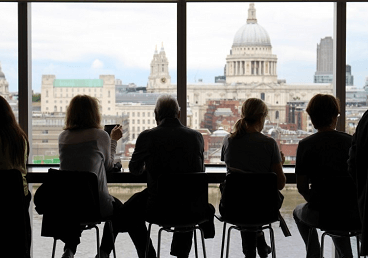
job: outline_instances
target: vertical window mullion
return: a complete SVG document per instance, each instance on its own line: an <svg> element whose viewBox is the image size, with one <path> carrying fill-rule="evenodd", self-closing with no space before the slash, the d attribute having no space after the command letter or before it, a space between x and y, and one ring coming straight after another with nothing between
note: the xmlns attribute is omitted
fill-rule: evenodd
<svg viewBox="0 0 368 258"><path fill-rule="evenodd" d="M23 2L19 2L18 5L18 90L19 98L18 96L19 116L19 123L21 127L25 132L29 138L30 148L32 145L32 93L31 60L31 3ZM31 148L30 153L30 157L32 157L31 154Z"/></svg>
<svg viewBox="0 0 368 258"><path fill-rule="evenodd" d="M346 93L346 2L335 2L334 23L334 62L333 77L334 91L335 95L340 101L340 115L337 126L337 130L341 131L345 131L345 127Z"/></svg>
<svg viewBox="0 0 368 258"><path fill-rule="evenodd" d="M187 125L187 52L186 54L187 48L187 38L186 29L187 25L186 18L187 20L186 13L187 4L186 6L186 0L179 0L177 4L177 97L179 105L181 108L181 113L180 120L183 125Z"/></svg>

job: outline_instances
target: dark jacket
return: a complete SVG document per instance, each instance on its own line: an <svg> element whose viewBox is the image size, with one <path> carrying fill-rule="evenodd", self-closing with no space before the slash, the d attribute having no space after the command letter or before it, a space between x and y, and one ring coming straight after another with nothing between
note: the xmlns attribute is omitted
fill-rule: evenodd
<svg viewBox="0 0 368 258"><path fill-rule="evenodd" d="M362 224L362 240L361 255L368 255L368 201L367 197L368 191L367 187L368 185L368 142L368 111L366 111L360 121L353 136L352 145L350 149L350 157L348 161L349 168L349 172L353 178L356 185L359 211Z"/></svg>
<svg viewBox="0 0 368 258"><path fill-rule="evenodd" d="M204 143L202 134L181 124L177 118L164 118L157 127L142 132L138 137L133 155L129 164L130 173L139 174L147 172L148 191L151 196L156 194L157 184L157 179L161 174L170 173L178 173L201 172L205 172L203 155L204 149Z"/></svg>

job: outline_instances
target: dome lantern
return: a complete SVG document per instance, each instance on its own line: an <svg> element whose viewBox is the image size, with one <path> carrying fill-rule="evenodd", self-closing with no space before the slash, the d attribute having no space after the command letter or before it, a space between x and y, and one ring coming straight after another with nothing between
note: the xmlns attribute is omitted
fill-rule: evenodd
<svg viewBox="0 0 368 258"><path fill-rule="evenodd" d="M254 3L250 3L248 13L247 23L244 25L236 32L233 43L233 47L252 46L271 46L270 38L266 30L262 26L257 23L256 12L255 8Z"/></svg>
<svg viewBox="0 0 368 258"><path fill-rule="evenodd" d="M254 3L250 3L250 5L248 11L248 15L247 24L255 24L257 23L256 14L256 9L254 7Z"/></svg>

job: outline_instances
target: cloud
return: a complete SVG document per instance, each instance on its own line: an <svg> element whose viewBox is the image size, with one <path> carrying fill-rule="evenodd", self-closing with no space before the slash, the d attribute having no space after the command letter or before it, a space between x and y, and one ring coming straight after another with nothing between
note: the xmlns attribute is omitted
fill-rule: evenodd
<svg viewBox="0 0 368 258"><path fill-rule="evenodd" d="M32 62L46 66L36 72L43 72L50 63L59 68L69 64L74 67L78 63L86 64L89 69L96 68L92 63L98 59L104 66L97 69L106 69L106 73L115 69L122 71L117 76L125 75L124 71L148 70L157 44L159 50L162 41L168 58L170 71L174 71L177 67L177 16L175 3L32 3ZM299 2L289 3L255 2L258 22L269 34L274 53L278 56L279 64L278 69L298 69L295 63L315 65L316 47L322 37L333 36L333 25L334 3ZM187 68L194 70L213 71L224 68L236 31L247 21L249 3L230 2L187 2ZM348 60L362 59L366 58L366 42L368 42L366 28L368 7L368 3L347 3ZM16 64L17 54L17 3L0 3L0 23L8 26L0 26L0 61L13 56ZM96 71L91 71L89 77L95 77ZM354 72L361 68L357 64L353 68ZM33 74L33 78L41 78L41 74Z"/></svg>
<svg viewBox="0 0 368 258"><path fill-rule="evenodd" d="M168 4L103 4L47 3L49 4L39 3L32 6L32 27L33 49L33 58L37 60L50 60L72 62L81 61L92 55L103 55L108 58L122 62L126 67L145 68L149 67L154 51L155 45L164 42L166 52L171 62L176 64L176 5Z"/></svg>
<svg viewBox="0 0 368 258"><path fill-rule="evenodd" d="M102 63L99 59L95 59L92 64L91 67L91 68L96 69L102 69L104 66L103 61Z"/></svg>

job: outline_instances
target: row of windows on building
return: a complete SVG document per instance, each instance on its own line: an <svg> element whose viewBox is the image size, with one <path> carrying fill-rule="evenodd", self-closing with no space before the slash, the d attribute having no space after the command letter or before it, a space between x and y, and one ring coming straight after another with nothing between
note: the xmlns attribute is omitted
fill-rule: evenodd
<svg viewBox="0 0 368 258"><path fill-rule="evenodd" d="M61 112L66 112L66 111L68 107L69 106L65 106L65 108L64 110L62 106L59 107L59 111L58 110L58 108L55 104L53 112ZM50 111L48 106L47 108L46 106L46 111ZM106 109L109 111L112 109L109 107ZM101 106L100 108L100 113L101 111Z"/></svg>
<svg viewBox="0 0 368 258"><path fill-rule="evenodd" d="M77 88L71 87L71 92L74 92L75 89L76 92L80 92L80 89L84 91L81 92L85 92L86 88ZM54 88L55 92L63 92L63 88ZM69 90L69 88L65 88L65 92L68 92ZM102 92L102 88L99 88L99 92L103 93ZM97 92L97 90L98 89L94 88L94 92ZM88 92L92 92L90 88L89 87Z"/></svg>
<svg viewBox="0 0 368 258"><path fill-rule="evenodd" d="M69 100L65 100L65 103L68 104L69 102ZM63 102L63 100L58 101L60 102L61 105ZM54 100L55 105L57 102L57 100ZM47 101L46 99L46 103L49 103L48 99ZM109 104L112 102L109 100L108 103Z"/></svg>
<svg viewBox="0 0 368 258"><path fill-rule="evenodd" d="M73 93L69 95L68 93L64 94L63 95L62 90L58 95L56 90L55 89L54 96L55 97L74 97L74 96L79 94L79 88L76 94ZM99 97L101 98L103 97L102 90L100 90L100 92ZM108 96L106 97L110 98L111 96L111 94L109 90L107 93ZM96 89L93 91L95 92L94 97L97 97L98 94L96 93ZM49 97L49 93L47 89L46 93L46 97ZM91 89L89 89L88 92L90 94L87 94L92 96L91 91ZM84 88L82 92L84 93L86 92ZM66 91L67 93L67 90Z"/></svg>
<svg viewBox="0 0 368 258"><path fill-rule="evenodd" d="M132 128L132 132L138 133L138 134L142 131L143 131L147 129L151 129L151 127L150 126L146 127L145 126L141 127L138 126L138 127L133 126Z"/></svg>
<svg viewBox="0 0 368 258"><path fill-rule="evenodd" d="M146 117L147 114L147 117L151 117L151 113L153 118L154 116L154 112L131 112L127 111L129 112L124 112L121 114L125 114L132 117L138 117L143 116L141 117Z"/></svg>
<svg viewBox="0 0 368 258"><path fill-rule="evenodd" d="M141 121L142 124L146 124L146 120L144 120L136 119L138 120L132 119L132 124L140 124ZM151 124L151 120L149 119L147 119L147 124ZM155 120L152 120L152 124L154 125L155 124Z"/></svg>

